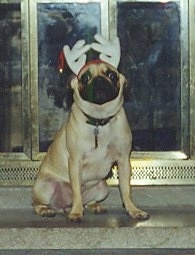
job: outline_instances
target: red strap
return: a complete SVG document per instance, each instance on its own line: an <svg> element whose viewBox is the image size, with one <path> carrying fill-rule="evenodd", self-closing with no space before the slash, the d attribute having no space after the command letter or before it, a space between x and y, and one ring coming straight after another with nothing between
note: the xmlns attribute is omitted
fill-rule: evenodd
<svg viewBox="0 0 195 255"><path fill-rule="evenodd" d="M61 50L58 57L58 71L61 73L63 73L65 69L65 65L66 63L64 55L63 50Z"/></svg>
<svg viewBox="0 0 195 255"><path fill-rule="evenodd" d="M94 59L96 60L91 60L86 63L80 70L77 76L79 76L80 73L83 69L84 68L88 66L88 65L95 64L105 63L105 62L99 59Z"/></svg>

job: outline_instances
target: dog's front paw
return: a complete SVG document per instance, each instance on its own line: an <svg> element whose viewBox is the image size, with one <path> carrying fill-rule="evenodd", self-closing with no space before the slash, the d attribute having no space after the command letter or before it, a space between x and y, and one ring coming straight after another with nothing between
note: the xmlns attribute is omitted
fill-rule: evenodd
<svg viewBox="0 0 195 255"><path fill-rule="evenodd" d="M127 213L132 217L132 218L140 220L146 220L150 218L150 215L146 212L138 209L130 212Z"/></svg>
<svg viewBox="0 0 195 255"><path fill-rule="evenodd" d="M72 223L77 222L81 222L83 215L82 213L71 213L67 216L67 220L70 222L74 222Z"/></svg>

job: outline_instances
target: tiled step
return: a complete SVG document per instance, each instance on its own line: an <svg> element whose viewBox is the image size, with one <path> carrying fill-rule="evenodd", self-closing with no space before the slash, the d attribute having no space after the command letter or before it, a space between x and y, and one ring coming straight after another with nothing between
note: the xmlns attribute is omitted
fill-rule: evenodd
<svg viewBox="0 0 195 255"><path fill-rule="evenodd" d="M95 215L86 211L82 222L77 224L71 224L66 221L66 216L61 214L53 218L42 218L34 213L31 206L31 187L0 188L0 249L70 249L133 248L195 248L195 187L191 186L182 186L180 187L133 187L133 198L137 205L149 212L151 216L149 220L145 221L137 221L130 218L124 211L122 207L119 193L117 188L111 188L110 195L105 203L108 210L107 214L101 215Z"/></svg>

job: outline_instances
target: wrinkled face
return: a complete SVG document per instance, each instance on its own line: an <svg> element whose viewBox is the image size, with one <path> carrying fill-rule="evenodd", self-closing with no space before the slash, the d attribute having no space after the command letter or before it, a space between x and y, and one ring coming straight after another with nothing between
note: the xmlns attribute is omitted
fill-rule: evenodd
<svg viewBox="0 0 195 255"><path fill-rule="evenodd" d="M117 70L113 67L110 65L100 62L102 63L93 63L84 67L78 75L79 87L78 87L80 95L84 100L97 104L103 104L116 98L119 92L120 87L119 80L119 74Z"/></svg>

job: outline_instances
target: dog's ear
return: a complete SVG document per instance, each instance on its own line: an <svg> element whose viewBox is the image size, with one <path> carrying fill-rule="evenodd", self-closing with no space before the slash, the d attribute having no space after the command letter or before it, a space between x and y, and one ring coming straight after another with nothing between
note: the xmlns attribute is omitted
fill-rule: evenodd
<svg viewBox="0 0 195 255"><path fill-rule="evenodd" d="M128 102L130 99L130 94L129 85L127 81L127 80L124 75L120 74L119 79L120 85L123 86L123 90L124 102Z"/></svg>
<svg viewBox="0 0 195 255"><path fill-rule="evenodd" d="M124 75L120 73L119 78L120 87L121 86L125 87L123 88L127 87L127 81Z"/></svg>
<svg viewBox="0 0 195 255"><path fill-rule="evenodd" d="M70 82L70 85L71 89L76 90L74 89L78 88L78 80L77 76L73 76Z"/></svg>
<svg viewBox="0 0 195 255"><path fill-rule="evenodd" d="M67 82L66 91L66 106L67 110L71 110L70 109L72 105L74 100L73 97L73 93L75 85L72 88L72 83L75 83L77 78L76 76L72 74L69 78Z"/></svg>

